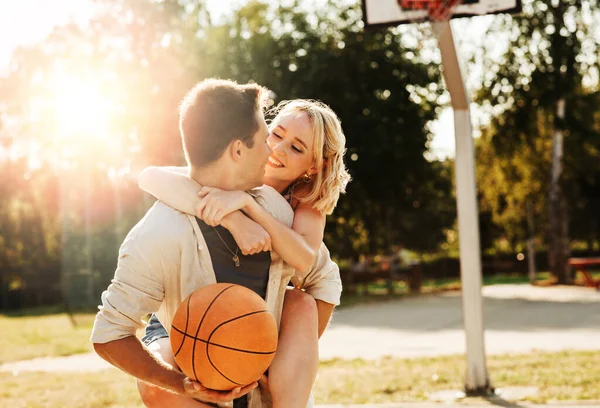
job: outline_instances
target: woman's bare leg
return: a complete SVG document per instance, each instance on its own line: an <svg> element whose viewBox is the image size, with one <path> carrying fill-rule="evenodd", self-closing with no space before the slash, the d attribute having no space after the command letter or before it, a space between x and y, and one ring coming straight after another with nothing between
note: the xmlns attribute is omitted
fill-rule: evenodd
<svg viewBox="0 0 600 408"><path fill-rule="evenodd" d="M317 373L319 360L318 353L318 316L316 302L311 296L298 289L288 289L285 296L280 328L279 340L277 352L269 370L268 383L273 399L273 408L306 408Z"/></svg>

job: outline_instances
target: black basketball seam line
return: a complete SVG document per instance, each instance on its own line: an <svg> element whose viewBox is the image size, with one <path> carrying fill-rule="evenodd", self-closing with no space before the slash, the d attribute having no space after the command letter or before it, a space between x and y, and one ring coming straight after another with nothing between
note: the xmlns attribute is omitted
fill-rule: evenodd
<svg viewBox="0 0 600 408"><path fill-rule="evenodd" d="M191 299L191 295L189 295L188 298L187 304L186 323L184 335L180 345L177 351L176 353L175 351L174 358L178 355L181 350L186 339L185 333L187 333L187 331L189 323L189 310ZM176 329L177 331L182 332L180 330Z"/></svg>
<svg viewBox="0 0 600 408"><path fill-rule="evenodd" d="M227 349L240 352L251 354L262 354L266 355L269 354L273 354L277 351L266 352L262 352L235 348L227 346L217 343L209 342L206 340L198 338L186 333L174 326L172 328L185 337L191 338L203 343L207 343L210 345Z"/></svg>
<svg viewBox="0 0 600 408"><path fill-rule="evenodd" d="M208 347L210 343L210 340L214 333L222 326L232 321L255 314L268 312L268 310L260 310L242 315L221 323L212 331L208 338L206 345L207 354L208 360L215 370L221 374L224 378L233 383L237 385L244 385L234 381L221 372L213 363L209 353L208 352Z"/></svg>
<svg viewBox="0 0 600 408"><path fill-rule="evenodd" d="M260 310L241 315L221 323L216 327L213 330L209 336L209 340L210 342L210 337L212 337L213 333L222 326L233 321L252 315L256 314L270 312L267 310Z"/></svg>
<svg viewBox="0 0 600 408"><path fill-rule="evenodd" d="M224 374L216 367L212 361L212 360L208 351L208 341L206 344L206 348L207 358L212 367L223 377L227 380L234 384L239 385L241 386L242 384L236 382L231 379Z"/></svg>
<svg viewBox="0 0 600 408"><path fill-rule="evenodd" d="M199 323L194 337L197 338L199 331L207 313L210 308L221 294L227 290L235 286L232 284L224 289L214 297L207 307ZM195 360L196 340L194 340L192 347L192 368L194 376L197 382L200 382L198 378L196 373ZM210 358L208 355L208 344L205 350L207 357L210 362Z"/></svg>

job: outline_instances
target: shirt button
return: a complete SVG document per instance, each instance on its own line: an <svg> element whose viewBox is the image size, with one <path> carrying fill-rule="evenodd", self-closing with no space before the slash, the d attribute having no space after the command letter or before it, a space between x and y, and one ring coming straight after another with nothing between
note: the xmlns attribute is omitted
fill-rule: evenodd
<svg viewBox="0 0 600 408"><path fill-rule="evenodd" d="M204 248L205 247L201 244L198 244L198 250L203 250Z"/></svg>

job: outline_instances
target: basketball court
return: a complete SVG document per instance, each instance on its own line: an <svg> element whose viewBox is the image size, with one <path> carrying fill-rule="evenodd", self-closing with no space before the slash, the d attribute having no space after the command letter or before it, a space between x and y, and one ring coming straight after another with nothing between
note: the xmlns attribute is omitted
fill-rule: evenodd
<svg viewBox="0 0 600 408"><path fill-rule="evenodd" d="M320 356L322 360L337 358L376 360L386 356L405 358L465 354L466 341L462 320L460 292L449 292L441 295L427 295L411 298L343 308L336 312L331 325L320 340ZM527 353L537 350L550 352L565 350L597 350L600 343L600 314L596 313L600 305L600 293L586 287L537 287L529 285L491 285L483 288L484 302L483 316L485 325L486 354ZM373 347L373 339L377 339L377 347Z"/></svg>

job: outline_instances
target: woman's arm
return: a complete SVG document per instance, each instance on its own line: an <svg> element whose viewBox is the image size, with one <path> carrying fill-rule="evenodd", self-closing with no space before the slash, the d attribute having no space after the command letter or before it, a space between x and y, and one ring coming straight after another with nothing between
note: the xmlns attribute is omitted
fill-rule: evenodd
<svg viewBox="0 0 600 408"><path fill-rule="evenodd" d="M252 199L249 199L243 210L252 219L263 227L271 237L271 243L273 250L279 254L283 260L300 272L304 272L310 269L323 239L324 230L326 219L325 215L316 210L308 203L302 203L297 206L294 215L294 221L291 229L276 219L267 211Z"/></svg>
<svg viewBox="0 0 600 408"><path fill-rule="evenodd" d="M310 203L300 203L294 213L294 220L291 228L279 221L260 205L247 193L236 191L228 191L204 186L199 194L201 198L196 208L197 215L209 225L219 225L223 216L240 208L253 220L263 227L270 236L272 249L279 254L282 259L301 273L308 271L312 265L318 250L322 242L325 223L325 215L313 208Z"/></svg>
<svg viewBox="0 0 600 408"><path fill-rule="evenodd" d="M149 193L169 206L190 215L197 215L197 205L199 201L197 194L202 188L197 182L187 176L188 169L184 167L148 167L141 172L138 179L138 184L141 189ZM244 255L271 250L271 240L265 230L240 211L235 211L223 217L220 224L231 232Z"/></svg>
<svg viewBox="0 0 600 408"><path fill-rule="evenodd" d="M313 208L310 203L300 203L295 210L293 223L291 228L278 220L252 198L249 194L238 191L227 191L210 187L203 187L199 194L200 200L196 208L197 215L209 225L217 225L221 223L222 217L239 209L243 211L253 220L263 227L271 237L271 243L273 250L279 254L283 260L302 273L308 271L312 265L318 250L322 242L325 223L325 215Z"/></svg>
<svg viewBox="0 0 600 408"><path fill-rule="evenodd" d="M198 200L196 196L201 187L196 181L187 176L188 171L188 167L156 167L152 166L146 168L139 174L138 181L139 188L149 193L167 205L178 210L191 215L196 215L195 206Z"/></svg>

